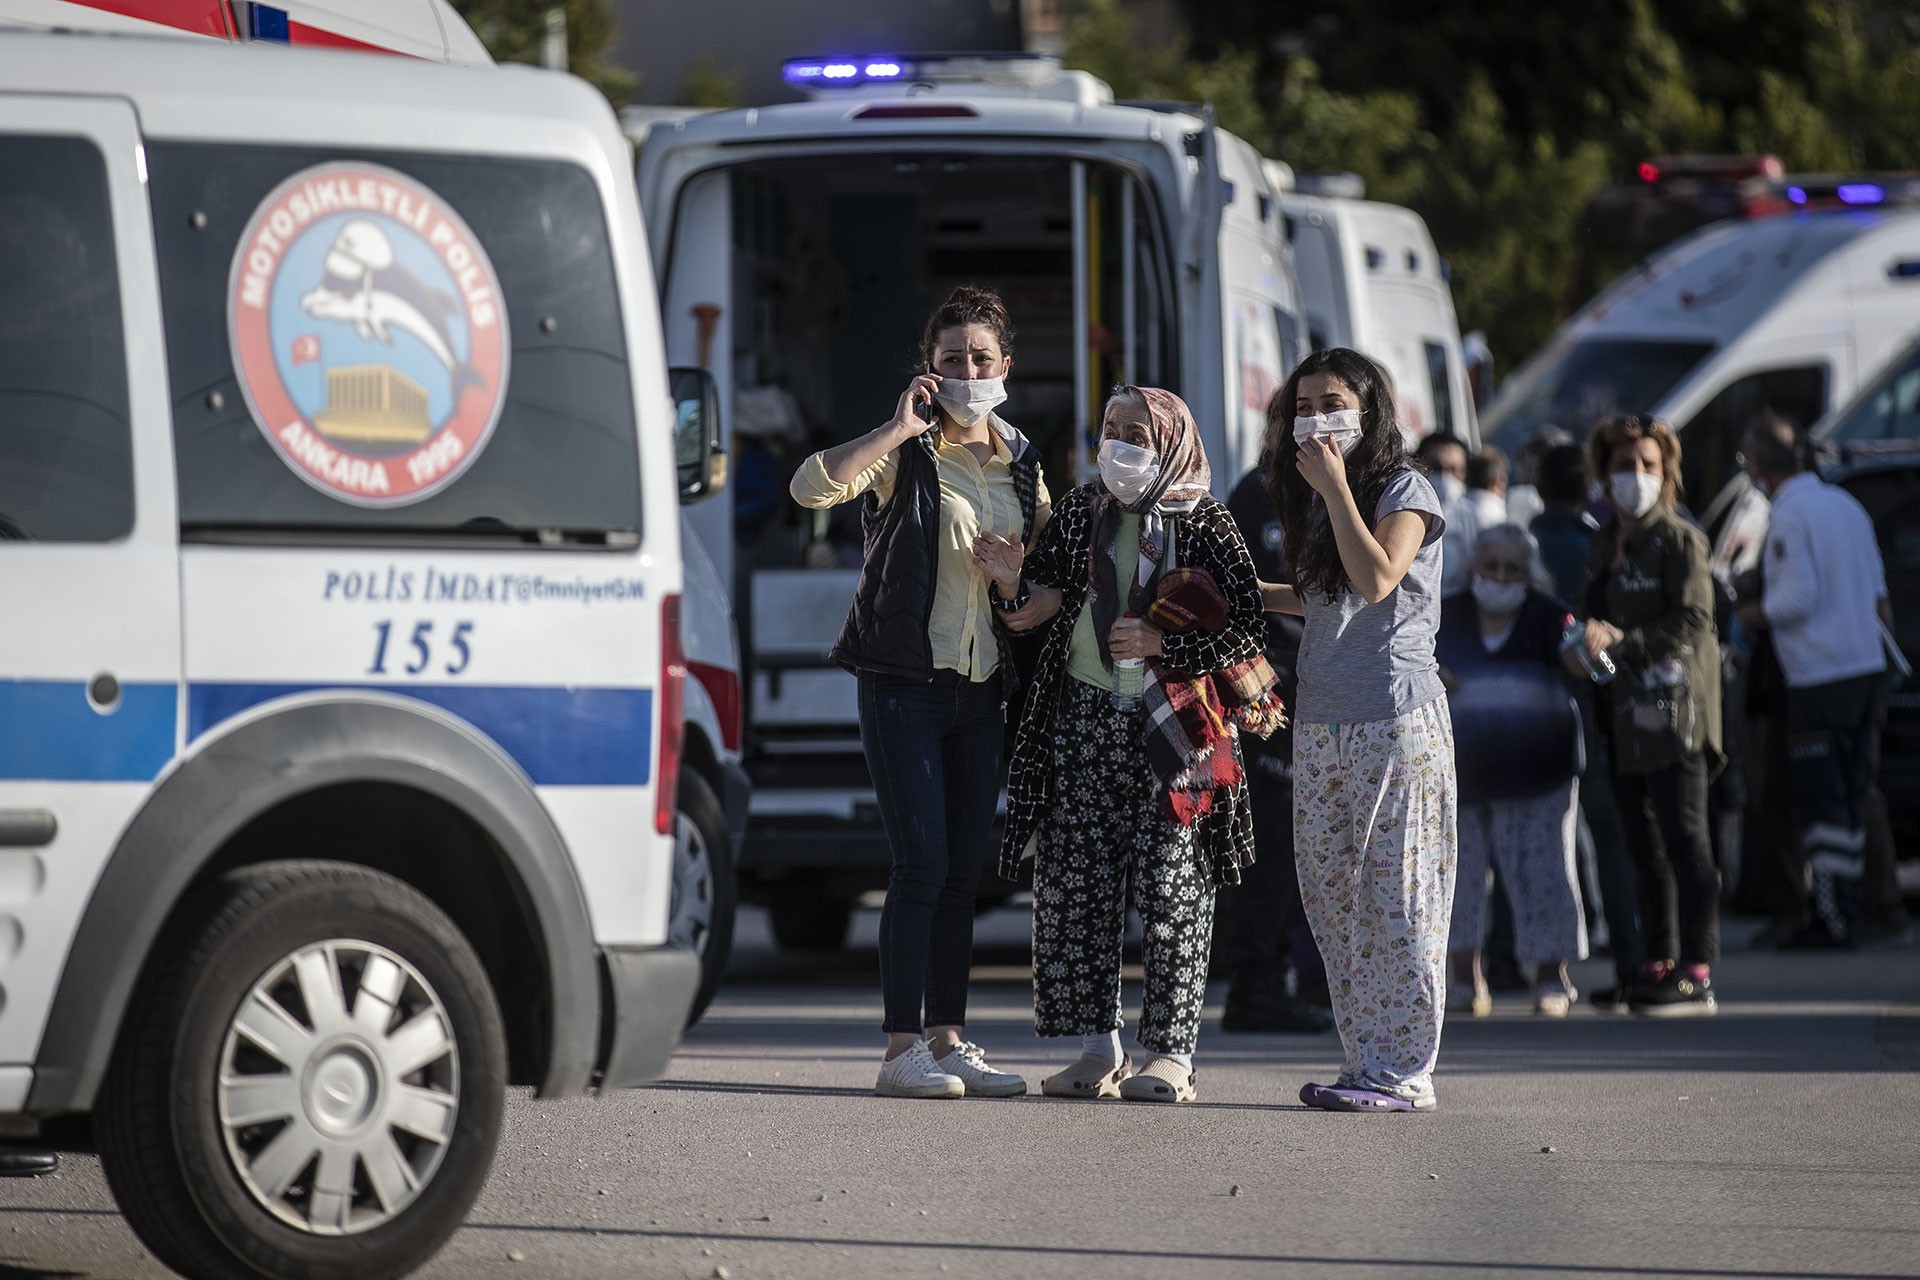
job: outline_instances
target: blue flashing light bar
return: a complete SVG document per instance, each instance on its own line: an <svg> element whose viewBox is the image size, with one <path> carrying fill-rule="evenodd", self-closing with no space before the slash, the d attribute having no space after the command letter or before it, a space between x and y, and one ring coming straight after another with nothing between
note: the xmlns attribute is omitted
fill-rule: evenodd
<svg viewBox="0 0 1920 1280"><path fill-rule="evenodd" d="M890 82L909 77L915 68L909 60L880 56L871 56L864 58L804 59L789 60L783 66L783 78L787 84L805 88L823 85L845 86L869 82Z"/></svg>
<svg viewBox="0 0 1920 1280"><path fill-rule="evenodd" d="M1786 196L1791 203L1798 205L1803 205L1807 203L1808 197L1804 189L1798 186L1789 186L1786 190Z"/></svg>
<svg viewBox="0 0 1920 1280"><path fill-rule="evenodd" d="M1842 203L1854 205L1879 204L1885 202L1885 191L1880 185L1871 183L1852 183L1839 185L1835 194Z"/></svg>

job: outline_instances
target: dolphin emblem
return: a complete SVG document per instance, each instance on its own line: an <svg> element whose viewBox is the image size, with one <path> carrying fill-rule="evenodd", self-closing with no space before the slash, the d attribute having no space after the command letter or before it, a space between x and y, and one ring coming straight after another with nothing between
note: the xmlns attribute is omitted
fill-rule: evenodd
<svg viewBox="0 0 1920 1280"><path fill-rule="evenodd" d="M395 329L416 337L448 372L455 403L467 386L484 386L483 376L455 356L452 340L452 321L459 311L456 299L424 284L398 263L388 236L375 222L356 218L342 227L325 257L323 281L299 299L301 307L313 318L351 324L362 339L391 346Z"/></svg>

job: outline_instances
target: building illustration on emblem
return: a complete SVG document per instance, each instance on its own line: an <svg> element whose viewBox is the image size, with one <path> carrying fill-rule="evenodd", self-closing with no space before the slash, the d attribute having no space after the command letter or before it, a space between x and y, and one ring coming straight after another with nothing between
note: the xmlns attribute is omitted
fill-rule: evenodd
<svg viewBox="0 0 1920 1280"><path fill-rule="evenodd" d="M328 405L312 419L319 431L331 439L384 444L412 444L427 440L435 430L428 417L428 394L425 388L387 365L357 365L327 370Z"/></svg>

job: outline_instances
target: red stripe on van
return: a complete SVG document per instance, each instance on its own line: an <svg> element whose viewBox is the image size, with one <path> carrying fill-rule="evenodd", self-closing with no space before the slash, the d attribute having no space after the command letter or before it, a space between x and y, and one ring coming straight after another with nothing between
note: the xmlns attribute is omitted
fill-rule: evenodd
<svg viewBox="0 0 1920 1280"><path fill-rule="evenodd" d="M231 40L235 36L229 24L227 6L219 0L68 0L78 7L84 7L173 27L196 34Z"/></svg>
<svg viewBox="0 0 1920 1280"><path fill-rule="evenodd" d="M396 56L414 56L400 51L370 43L300 22L288 21L289 44L296 46L334 48L365 52L392 54Z"/></svg>

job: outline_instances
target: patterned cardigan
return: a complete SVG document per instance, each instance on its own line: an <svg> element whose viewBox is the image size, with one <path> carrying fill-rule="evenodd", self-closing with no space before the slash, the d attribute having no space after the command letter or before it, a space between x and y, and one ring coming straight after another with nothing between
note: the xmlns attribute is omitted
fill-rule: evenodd
<svg viewBox="0 0 1920 1280"><path fill-rule="evenodd" d="M1051 812L1055 774L1052 758L1052 728L1067 668L1067 656L1077 618L1089 597L1093 527L1092 501L1099 488L1097 482L1075 488L1054 506L1052 517L1024 561L1022 598L1028 583L1061 589L1061 609L1049 626L1019 729L1009 770L1007 815L1000 862L1001 875L1016 883L1025 872L1038 831ZM1226 506L1209 495L1190 513L1171 520L1177 563L1207 569L1230 604L1229 622L1219 631L1164 635L1162 663L1173 670L1193 675L1212 674L1261 654L1267 632L1255 566ZM1222 803L1197 823L1196 844L1212 884L1238 884L1241 869L1254 861L1252 826L1245 784L1229 787Z"/></svg>

